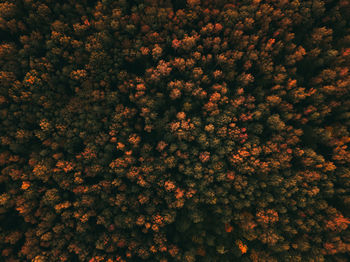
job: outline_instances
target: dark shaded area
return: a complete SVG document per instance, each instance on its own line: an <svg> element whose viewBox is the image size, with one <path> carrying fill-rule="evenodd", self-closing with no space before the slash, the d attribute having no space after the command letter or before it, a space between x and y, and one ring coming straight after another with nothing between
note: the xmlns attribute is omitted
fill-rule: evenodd
<svg viewBox="0 0 350 262"><path fill-rule="evenodd" d="M187 4L187 1L185 0L171 0L172 6L174 11L178 11L177 10L186 8Z"/></svg>
<svg viewBox="0 0 350 262"><path fill-rule="evenodd" d="M134 59L132 60L134 61L130 62L125 61L125 67L124 65L125 70L130 73L135 75L141 77L143 76L147 67L147 63L148 63L146 59L138 58L140 59Z"/></svg>

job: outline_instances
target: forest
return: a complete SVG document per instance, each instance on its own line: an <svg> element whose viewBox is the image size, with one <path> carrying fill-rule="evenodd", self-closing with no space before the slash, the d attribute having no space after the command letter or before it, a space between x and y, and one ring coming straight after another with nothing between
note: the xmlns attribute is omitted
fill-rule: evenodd
<svg viewBox="0 0 350 262"><path fill-rule="evenodd" d="M9 262L149 262L349 262L350 245L350 2L346 0L49 0L0 0L0 261Z"/></svg>

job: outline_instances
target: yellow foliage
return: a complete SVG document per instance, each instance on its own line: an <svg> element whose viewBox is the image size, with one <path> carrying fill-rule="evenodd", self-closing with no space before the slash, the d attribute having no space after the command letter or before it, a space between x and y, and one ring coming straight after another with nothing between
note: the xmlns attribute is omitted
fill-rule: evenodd
<svg viewBox="0 0 350 262"><path fill-rule="evenodd" d="M248 248L247 245L243 244L244 243L240 240L239 239L236 243L241 251L243 255L244 254L247 253Z"/></svg>

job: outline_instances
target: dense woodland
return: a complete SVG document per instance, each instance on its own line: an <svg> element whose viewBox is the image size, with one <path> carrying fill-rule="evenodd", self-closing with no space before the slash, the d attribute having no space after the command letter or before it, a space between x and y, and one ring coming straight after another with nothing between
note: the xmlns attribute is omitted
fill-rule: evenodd
<svg viewBox="0 0 350 262"><path fill-rule="evenodd" d="M0 261L65 262L83 261L96 262L160 261L201 262L347 262L350 254L350 94L350 2L346 0L130 0L70 1L48 0L1 0L0 8Z"/></svg>

